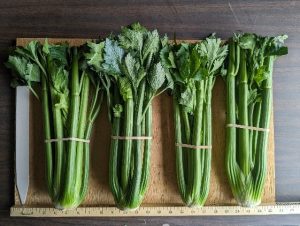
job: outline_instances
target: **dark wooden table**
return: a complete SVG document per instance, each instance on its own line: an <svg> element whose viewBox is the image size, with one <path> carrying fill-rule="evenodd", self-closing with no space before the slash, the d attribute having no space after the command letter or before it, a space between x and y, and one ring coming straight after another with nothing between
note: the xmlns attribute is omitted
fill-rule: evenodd
<svg viewBox="0 0 300 226"><path fill-rule="evenodd" d="M233 217L184 217L164 218L160 217L150 218L126 218L50 219L30 219L8 218L9 208L13 203L13 187L14 169L13 165L14 153L14 129L15 99L14 90L9 87L10 77L3 64L7 57L9 47L13 45L16 37L75 37L94 38L106 35L113 31L118 31L120 26L139 21L149 28L158 28L161 33L176 34L177 38L195 39L204 37L213 32L223 38L228 38L235 31L253 32L272 35L286 33L290 36L287 42L289 49L289 55L278 60L275 66L274 77L275 130L276 148L276 193L277 201L300 201L300 100L300 39L300 1L275 0L271 1L234 1L164 0L141 1L109 0L102 1L98 0L73 1L1 0L0 5L0 146L0 225L129 225L226 225L247 225L251 224L262 225L300 225L300 216Z"/></svg>

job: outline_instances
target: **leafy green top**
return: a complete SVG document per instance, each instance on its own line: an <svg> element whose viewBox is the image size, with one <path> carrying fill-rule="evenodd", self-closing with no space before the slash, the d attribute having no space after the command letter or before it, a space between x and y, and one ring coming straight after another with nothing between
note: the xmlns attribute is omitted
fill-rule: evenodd
<svg viewBox="0 0 300 226"><path fill-rule="evenodd" d="M200 42L196 43L183 43L176 45L166 45L160 55L162 62L169 70L175 84L174 93L179 103L184 106L187 111L192 114L195 107L195 95L197 87L196 84L199 81L210 79L214 82L214 78L220 71L227 54L227 45L222 46L221 40L213 35Z"/></svg>
<svg viewBox="0 0 300 226"><path fill-rule="evenodd" d="M153 97L169 87L172 86L172 81L168 72L163 65L159 56L162 48L166 44L165 39L160 38L157 30L149 31L138 23L135 23L128 27L123 27L120 34L117 36L111 36L98 44L89 44L90 49L89 53L85 55L89 59L88 64L96 70L100 75L102 72L102 81L107 88L108 97L110 96L109 89L110 82L108 80L112 81L117 85L123 100L133 99L138 98L137 93L142 81L145 82L147 92L150 96L149 103Z"/></svg>
<svg viewBox="0 0 300 226"><path fill-rule="evenodd" d="M12 70L13 74L12 86L14 87L18 85L25 85L29 87L36 97L39 97L32 86L34 84L41 83L41 77L43 75L51 91L51 100L53 106L62 110L63 119L66 120L68 111L69 91L68 83L69 69L68 55L69 47L67 44L50 45L46 39L43 45L39 42L35 40L30 42L24 47L17 47L9 57L5 65Z"/></svg>
<svg viewBox="0 0 300 226"><path fill-rule="evenodd" d="M261 92L263 89L262 83L273 75L269 71L268 64L270 60L270 56L274 61L278 56L284 55L288 53L288 48L284 44L284 40L289 37L286 35L281 35L276 37L272 37L266 36L266 37L255 35L257 34L244 33L246 34L235 34L234 41L238 44L240 48L246 50L246 60L248 79L249 89L248 104L252 104L256 102L261 101Z"/></svg>
<svg viewBox="0 0 300 226"><path fill-rule="evenodd" d="M32 85L36 83L40 82L41 75L41 71L39 65L39 61L38 54L40 50L40 45L37 41L33 41L24 47L17 47L14 51L9 57L7 62L5 63L6 67L12 70L13 74L13 78L11 84L12 87L15 87L19 85L25 85L29 87L37 97L37 93L33 90Z"/></svg>
<svg viewBox="0 0 300 226"><path fill-rule="evenodd" d="M157 30L149 31L138 23L136 23L128 27L123 28L120 35L115 40L107 39L106 38L104 52L105 50L105 60L103 64L103 69L109 74L113 75L120 85L120 90L124 100L132 97L132 93L136 94L141 81L145 79L152 91L153 96L162 87L166 80L166 73L160 61L159 54L162 44L158 34Z"/></svg>
<svg viewBox="0 0 300 226"><path fill-rule="evenodd" d="M42 56L45 61L44 65L46 72L46 77L48 81L51 92L51 96L52 104L56 108L61 110L63 117L64 121L64 125L66 125L67 115L68 115L69 99L69 67L68 56L69 46L66 44L49 44L46 38L42 50L43 54Z"/></svg>

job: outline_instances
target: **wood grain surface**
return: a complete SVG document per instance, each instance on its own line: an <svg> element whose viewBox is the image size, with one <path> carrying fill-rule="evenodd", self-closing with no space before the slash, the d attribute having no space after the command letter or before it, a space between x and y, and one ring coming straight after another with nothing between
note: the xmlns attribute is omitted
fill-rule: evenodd
<svg viewBox="0 0 300 226"><path fill-rule="evenodd" d="M171 37L175 31L178 39L193 39L202 38L215 31L222 38L226 38L236 31L256 32L262 34L277 34L286 33L290 36L287 42L289 49L289 55L279 59L275 65L274 76L274 109L276 160L276 201L300 201L300 155L299 151L300 141L300 107L299 103L300 93L300 41L300 13L300 1L281 0L267 1L256 0L252 1L223 1L219 0L209 1L178 0L130 1L117 0L113 1L106 0L102 1L92 0L80 1L28 0L20 1L14 0L6 1L0 0L0 120L0 202L1 214L0 225L145 225L248 225L252 224L261 225L297 225L300 221L300 216L232 217L150 218L92 219L14 219L8 218L8 209L13 203L14 125L15 99L14 90L9 87L10 78L8 71L4 68L3 63L7 58L8 48L14 44L14 40L18 37L67 37L96 38L110 33L119 31L120 26L139 21L149 28L158 28L161 33L168 33Z"/></svg>

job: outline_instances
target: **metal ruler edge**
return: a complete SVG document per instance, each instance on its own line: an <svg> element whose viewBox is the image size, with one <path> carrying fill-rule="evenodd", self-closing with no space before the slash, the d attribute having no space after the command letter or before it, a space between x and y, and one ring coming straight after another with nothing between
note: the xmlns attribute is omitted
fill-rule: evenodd
<svg viewBox="0 0 300 226"><path fill-rule="evenodd" d="M51 207L31 207L13 206L10 210L10 216L17 217L126 217L141 216L145 217L149 216L230 216L273 215L300 214L300 202L280 203L273 204L266 204L255 207L227 206L207 206L196 208L192 208L181 206L176 206L168 207L164 206L144 207L140 207L139 209L131 211L126 211L120 210L115 207L81 207L71 210L62 211Z"/></svg>

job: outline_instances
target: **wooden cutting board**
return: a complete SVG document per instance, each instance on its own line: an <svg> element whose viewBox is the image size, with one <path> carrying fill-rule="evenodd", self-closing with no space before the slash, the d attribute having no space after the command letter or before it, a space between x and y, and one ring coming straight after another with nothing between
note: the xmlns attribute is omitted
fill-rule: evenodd
<svg viewBox="0 0 300 226"><path fill-rule="evenodd" d="M151 178L149 188L144 200L142 206L164 207L169 206L183 206L177 186L175 163L174 130L173 117L172 98L167 93L155 98L153 102L153 138L151 162ZM226 114L225 85L222 79L218 78L213 91L212 111L213 125L213 142L211 171L210 192L207 201L205 205L232 205L236 203L232 196L226 175L224 163L225 155L225 120ZM108 184L108 167L110 136L110 126L107 116L107 108L105 104L102 107L101 112L95 124L93 134L91 141L91 158L89 186L89 190L85 200L82 205L85 207L105 207L114 205L113 197L110 192ZM31 95L30 110L30 133L28 137L30 140L30 185L25 207L52 207L51 202L46 190L44 172L44 150L41 107L39 101ZM274 150L274 136L273 115L271 119L269 138L267 176L262 203L275 203L275 173ZM73 45L80 45L88 39L47 39L51 43L66 41ZM17 45L21 46L26 44L34 38L17 38ZM15 206L20 207L20 202L17 191L15 194Z"/></svg>

